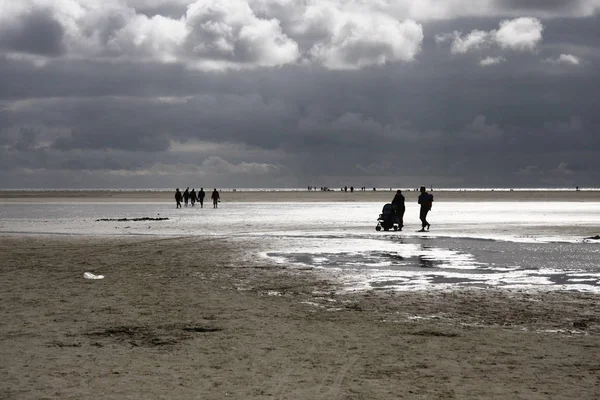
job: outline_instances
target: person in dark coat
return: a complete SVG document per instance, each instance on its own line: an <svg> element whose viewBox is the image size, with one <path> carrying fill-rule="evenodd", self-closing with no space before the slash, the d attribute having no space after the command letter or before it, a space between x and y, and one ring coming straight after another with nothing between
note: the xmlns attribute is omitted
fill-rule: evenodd
<svg viewBox="0 0 600 400"><path fill-rule="evenodd" d="M425 186L421 186L420 191L421 193L418 198L418 204L420 204L420 212L419 217L422 224L422 229L419 231L424 233L426 226L429 231L430 225L426 219L428 212L432 209L433 195L426 192Z"/></svg>
<svg viewBox="0 0 600 400"><path fill-rule="evenodd" d="M220 201L220 197L219 193L215 187L211 195L211 199L213 200L213 208L218 208L218 202Z"/></svg>
<svg viewBox="0 0 600 400"><path fill-rule="evenodd" d="M182 194L179 189L180 188L177 188L175 193L176 207L177 208L181 208Z"/></svg>
<svg viewBox="0 0 600 400"><path fill-rule="evenodd" d="M190 202L192 207L194 207L197 200L197 195L195 189L193 188L190 193Z"/></svg>
<svg viewBox="0 0 600 400"><path fill-rule="evenodd" d="M201 208L203 208L203 204L206 193L203 190L203 188L201 188L198 193L197 195L197 199L200 204Z"/></svg>
<svg viewBox="0 0 600 400"><path fill-rule="evenodd" d="M403 219L405 212L405 198L403 195L401 190L397 190L396 194L393 199L391 204L394 208L400 230L402 230L403 224Z"/></svg>
<svg viewBox="0 0 600 400"><path fill-rule="evenodd" d="M186 206L187 208L188 204L190 195L189 192L189 187L184 191L183 195L185 207Z"/></svg>

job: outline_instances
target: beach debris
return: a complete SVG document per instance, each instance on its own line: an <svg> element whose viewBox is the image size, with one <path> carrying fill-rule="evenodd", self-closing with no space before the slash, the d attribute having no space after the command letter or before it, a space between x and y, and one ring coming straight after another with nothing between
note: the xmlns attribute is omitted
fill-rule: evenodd
<svg viewBox="0 0 600 400"><path fill-rule="evenodd" d="M97 219L96 222L107 221L116 221L120 222L133 221L158 221L167 220L170 218L162 217L155 218L149 217L143 217L139 218L109 218Z"/></svg>
<svg viewBox="0 0 600 400"><path fill-rule="evenodd" d="M586 240L600 240L600 235L596 235L591 237L586 238Z"/></svg>
<svg viewBox="0 0 600 400"><path fill-rule="evenodd" d="M89 272L84 272L83 277L85 278L83 279L88 279L95 280L104 279L104 275L96 275Z"/></svg>
<svg viewBox="0 0 600 400"><path fill-rule="evenodd" d="M586 329L588 326L588 325L587 321L583 320L578 320L573 322L572 324L574 328L576 328L582 330Z"/></svg>

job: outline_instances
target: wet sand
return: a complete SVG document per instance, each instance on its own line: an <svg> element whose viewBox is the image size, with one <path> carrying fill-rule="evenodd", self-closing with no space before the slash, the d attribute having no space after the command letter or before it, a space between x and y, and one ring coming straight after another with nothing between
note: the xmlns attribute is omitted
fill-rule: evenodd
<svg viewBox="0 0 600 400"><path fill-rule="evenodd" d="M487 289L464 291L384 293L343 293L318 270L287 269L247 257L252 245L215 238L185 237L167 239L132 237L110 238L0 235L0 354L0 399L164 398L245 399L598 399L600 394L600 295L571 292L533 293ZM93 281L82 279L84 271L105 275L105 279Z"/></svg>
<svg viewBox="0 0 600 400"><path fill-rule="evenodd" d="M96 202L100 201L129 202L174 202L174 192L156 191L112 191L102 190L36 191L4 190L0 193L0 203L31 202ZM222 202L376 202L381 203L392 202L396 189L390 190L343 192L338 190L333 192L311 191L254 191L250 190L220 191ZM564 201L583 202L587 201L600 202L600 191L596 190L590 191L540 191L536 190L496 191L467 190L463 191L433 190L433 194L436 202L456 201ZM402 190L407 202L416 202L419 192ZM210 202L210 190L206 196L205 202Z"/></svg>

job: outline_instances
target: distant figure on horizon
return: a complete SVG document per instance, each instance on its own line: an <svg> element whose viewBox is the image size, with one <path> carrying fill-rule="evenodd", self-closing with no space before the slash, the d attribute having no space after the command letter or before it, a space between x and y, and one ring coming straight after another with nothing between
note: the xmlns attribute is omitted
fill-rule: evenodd
<svg viewBox="0 0 600 400"><path fill-rule="evenodd" d="M185 205L185 207L188 207L189 196L189 187L187 187L183 194L184 201Z"/></svg>
<svg viewBox="0 0 600 400"><path fill-rule="evenodd" d="M429 231L430 225L426 219L428 212L432 209L433 195L426 192L425 186L421 186L420 191L421 193L418 198L418 204L420 204L420 212L419 217L422 224L422 228L419 232L424 232L426 226Z"/></svg>
<svg viewBox="0 0 600 400"><path fill-rule="evenodd" d="M181 208L182 193L180 192L179 188L177 188L175 193L176 207L177 208Z"/></svg>
<svg viewBox="0 0 600 400"><path fill-rule="evenodd" d="M215 187L211 195L211 199L213 200L213 208L218 208L218 202L220 201L220 197L219 193Z"/></svg>
<svg viewBox="0 0 600 400"><path fill-rule="evenodd" d="M194 207L197 199L197 195L195 191L195 188L193 188L190 193L190 198L191 206Z"/></svg>
<svg viewBox="0 0 600 400"><path fill-rule="evenodd" d="M352 185L350 188L350 192L353 193L354 189L354 188Z"/></svg>
<svg viewBox="0 0 600 400"><path fill-rule="evenodd" d="M197 199L200 204L201 208L203 208L203 204L206 193L203 190L203 188L201 188L198 193L197 195Z"/></svg>
<svg viewBox="0 0 600 400"><path fill-rule="evenodd" d="M399 229L402 230L403 226L403 219L405 212L405 198L402 194L402 190L397 190L396 194L393 199L391 204L394 208L398 221Z"/></svg>

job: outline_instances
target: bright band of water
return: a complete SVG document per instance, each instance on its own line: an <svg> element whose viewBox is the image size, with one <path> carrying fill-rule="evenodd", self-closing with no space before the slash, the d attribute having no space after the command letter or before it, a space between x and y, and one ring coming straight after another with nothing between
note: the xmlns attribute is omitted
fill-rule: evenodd
<svg viewBox="0 0 600 400"><path fill-rule="evenodd" d="M371 203L221 203L220 209L191 207L176 210L171 203L74 203L0 204L0 233L115 236L120 235L183 236L218 236L234 241L250 242L255 250L248 254L240 254L239 259L276 263L286 266L318 269L343 282L348 289L407 290L438 289L457 287L494 287L553 290L600 291L600 241L585 239L600 232L600 202L441 202L435 205L428 218L431 224L431 232L416 232L420 227L417 204L407 204L404 231L376 232L375 228L382 204ZM134 222L96 221L100 219L134 218L161 217L169 220Z"/></svg>

